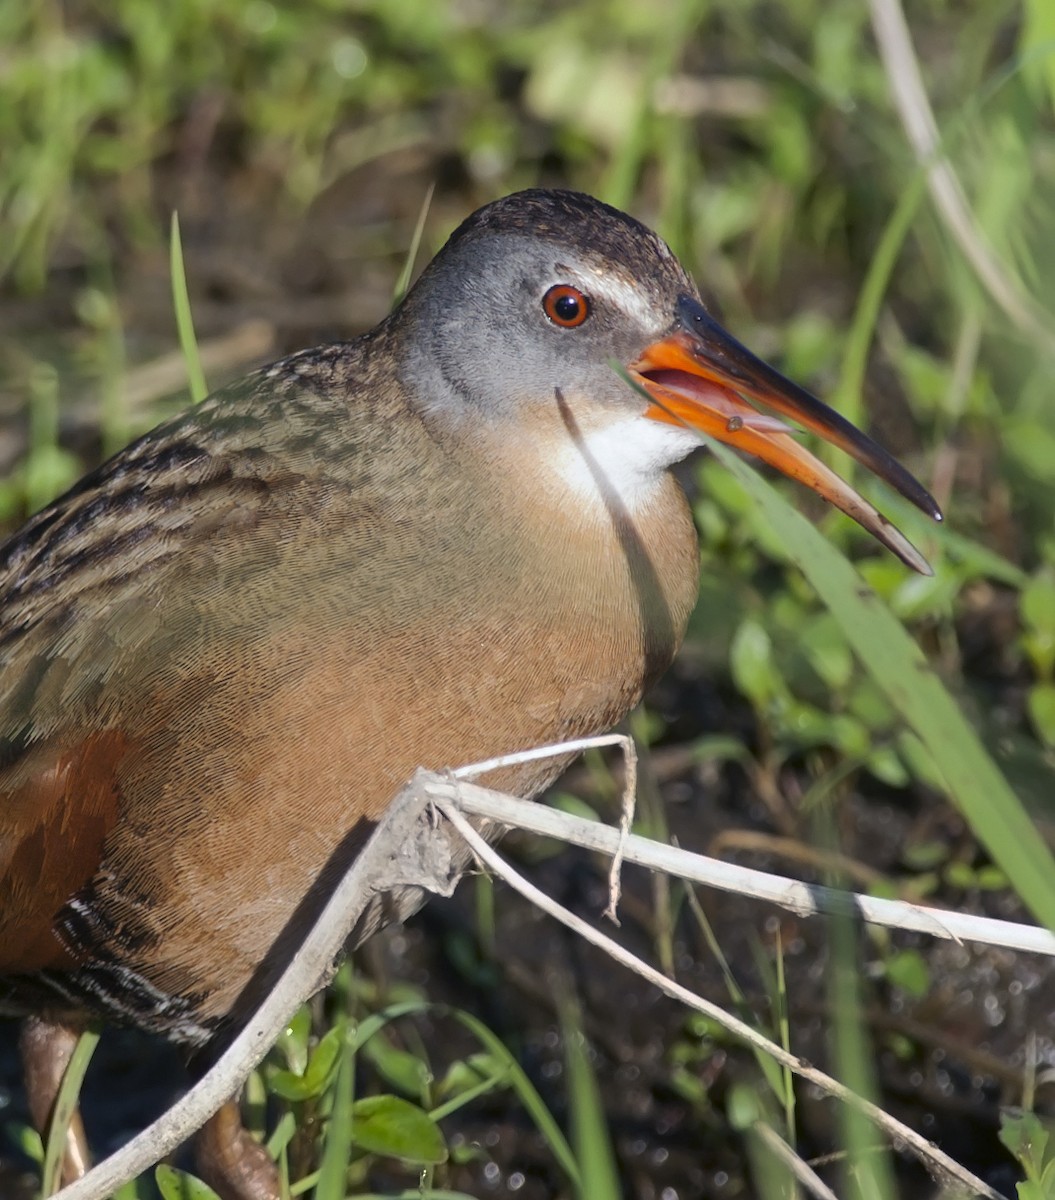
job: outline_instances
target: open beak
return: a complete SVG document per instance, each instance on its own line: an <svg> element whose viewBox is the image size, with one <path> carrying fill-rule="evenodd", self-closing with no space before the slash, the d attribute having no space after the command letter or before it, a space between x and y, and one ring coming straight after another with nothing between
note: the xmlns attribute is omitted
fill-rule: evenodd
<svg viewBox="0 0 1055 1200"><path fill-rule="evenodd" d="M889 454L836 412L761 360L723 329L693 296L682 295L677 304L677 325L671 334L649 346L629 367L633 379L644 388L653 402L644 415L659 421L687 426L755 456L805 484L854 519L910 567L924 575L933 574L929 564L904 535L843 480L793 438L791 429L781 420L758 412L744 397L758 401L845 451L938 522L943 517L935 501L916 479Z"/></svg>

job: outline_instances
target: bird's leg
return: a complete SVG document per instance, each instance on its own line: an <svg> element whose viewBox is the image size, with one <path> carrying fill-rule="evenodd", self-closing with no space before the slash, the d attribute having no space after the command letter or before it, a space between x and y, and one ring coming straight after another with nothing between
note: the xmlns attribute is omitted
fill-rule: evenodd
<svg viewBox="0 0 1055 1200"><path fill-rule="evenodd" d="M33 1123L43 1139L48 1138L55 1103L65 1072L78 1039L83 1031L83 1027L42 1016L31 1016L24 1019L19 1043L28 1103ZM62 1182L66 1184L81 1178L90 1167L90 1156L82 1120L78 1109L74 1109L67 1128L62 1170Z"/></svg>
<svg viewBox="0 0 1055 1200"><path fill-rule="evenodd" d="M276 1165L266 1150L243 1126L237 1100L229 1100L209 1119L198 1133L195 1145L196 1163L200 1177L212 1187L223 1200L279 1200L279 1185Z"/></svg>

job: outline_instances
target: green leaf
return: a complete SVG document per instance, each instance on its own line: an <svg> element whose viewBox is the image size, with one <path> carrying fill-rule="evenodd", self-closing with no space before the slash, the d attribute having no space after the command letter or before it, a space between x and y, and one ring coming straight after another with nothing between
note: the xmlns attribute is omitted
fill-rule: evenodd
<svg viewBox="0 0 1055 1200"><path fill-rule="evenodd" d="M1023 621L1034 628L1040 629L1055 630L1055 574L1050 567L1046 567L1033 577L1021 593L1020 608Z"/></svg>
<svg viewBox="0 0 1055 1200"><path fill-rule="evenodd" d="M549 800L552 807L567 814L589 820L600 820L597 810L591 805L580 797L568 792L559 791Z"/></svg>
<svg viewBox="0 0 1055 1200"><path fill-rule="evenodd" d="M163 1200L220 1200L216 1192L200 1180L184 1172L163 1163L155 1169L155 1181Z"/></svg>
<svg viewBox="0 0 1055 1200"><path fill-rule="evenodd" d="M968 890L976 886L977 878L975 868L968 863L955 861L948 864L943 873L943 877L948 885L963 890Z"/></svg>
<svg viewBox="0 0 1055 1200"><path fill-rule="evenodd" d="M1045 567L1032 578L1023 590L1020 599L1020 615L1025 628L1022 638L1022 644L1036 672L1042 679L1047 680L1055 669L1055 574L1050 567Z"/></svg>
<svg viewBox="0 0 1055 1200"><path fill-rule="evenodd" d="M741 1132L751 1128L757 1121L765 1119L766 1113L759 1094L753 1087L743 1084L735 1084L731 1090L726 1105L726 1114L732 1127Z"/></svg>
<svg viewBox="0 0 1055 1200"><path fill-rule="evenodd" d="M893 748L889 746L880 746L873 750L866 760L866 766L869 772L886 785L893 788L905 788L909 781L909 775L901 759Z"/></svg>
<svg viewBox="0 0 1055 1200"><path fill-rule="evenodd" d="M1023 75L1036 90L1047 89L1049 105L1055 108L1055 6L1048 0L1025 0L1019 51L1023 61Z"/></svg>
<svg viewBox="0 0 1055 1200"><path fill-rule="evenodd" d="M1001 446L1020 466L1037 480L1047 484L1055 483L1055 434L1037 422L1025 421L1011 421L1001 433Z"/></svg>
<svg viewBox="0 0 1055 1200"><path fill-rule="evenodd" d="M342 1028L336 1026L325 1034L309 1057L307 1068L302 1075L276 1068L268 1073L269 1087L274 1093L289 1101L298 1102L320 1096L331 1082L340 1055L343 1033Z"/></svg>
<svg viewBox="0 0 1055 1200"><path fill-rule="evenodd" d="M81 467L76 457L57 446L47 446L33 451L23 465L23 485L29 506L35 508L43 505L68 488L80 473Z"/></svg>
<svg viewBox="0 0 1055 1200"><path fill-rule="evenodd" d="M730 650L730 665L734 681L740 692L759 708L767 706L770 700L783 691L781 678L773 662L770 636L764 627L751 617L742 622L735 635Z"/></svg>
<svg viewBox="0 0 1055 1200"><path fill-rule="evenodd" d="M1004 1145L1026 1169L1028 1174L1038 1174L1046 1155L1050 1133L1034 1112L1013 1112L1006 1110L1000 1113L1000 1123L999 1138Z"/></svg>
<svg viewBox="0 0 1055 1200"><path fill-rule="evenodd" d="M927 841L911 842L906 845L902 854L902 861L907 868L916 871L922 871L936 868L946 861L949 855L949 845L943 840L937 839Z"/></svg>
<svg viewBox="0 0 1055 1200"><path fill-rule="evenodd" d="M893 984L917 999L927 994L931 985L931 976L926 961L920 953L914 950L905 950L894 954L886 961L884 968L887 979Z"/></svg>
<svg viewBox="0 0 1055 1200"><path fill-rule="evenodd" d="M352 1107L354 1144L366 1151L418 1164L434 1165L445 1162L448 1157L447 1147L441 1130L434 1120L420 1107L394 1095L381 1095L357 1100Z"/></svg>
<svg viewBox="0 0 1055 1200"><path fill-rule="evenodd" d="M423 1096L432 1076L428 1065L419 1056L396 1047L383 1035L379 1034L366 1043L360 1052L373 1065L388 1084L406 1095L417 1097Z"/></svg>
<svg viewBox="0 0 1055 1200"><path fill-rule="evenodd" d="M1010 885L1008 878L1000 868L992 865L983 865L976 872L975 886L982 890L993 891L993 892L1006 890Z"/></svg>
<svg viewBox="0 0 1055 1200"><path fill-rule="evenodd" d="M311 1013L309 1005L305 1004L300 1007L292 1017L276 1043L276 1047L286 1059L288 1069L298 1076L303 1075L308 1063L311 1028Z"/></svg>
<svg viewBox="0 0 1055 1200"><path fill-rule="evenodd" d="M849 682L854 670L853 658L845 637L829 613L824 613L809 623L800 635L798 645L820 678L831 690L841 692Z"/></svg>
<svg viewBox="0 0 1055 1200"><path fill-rule="evenodd" d="M466 1092L475 1090L482 1081L498 1073L504 1073L491 1056L478 1053L467 1059L458 1059L451 1064L435 1089L438 1095L446 1097L458 1096Z"/></svg>
<svg viewBox="0 0 1055 1200"><path fill-rule="evenodd" d="M279 1119L273 1131L266 1141L266 1147L271 1157L278 1161L283 1152L289 1145L298 1130L296 1118L292 1112L287 1111Z"/></svg>
<svg viewBox="0 0 1055 1200"><path fill-rule="evenodd" d="M37 1130L28 1125L17 1122L4 1123L4 1132L7 1137L18 1150L32 1161L38 1164L42 1164L44 1159L44 1149L43 1142Z"/></svg>
<svg viewBox="0 0 1055 1200"><path fill-rule="evenodd" d="M744 762L750 758L750 753L744 743L739 739L730 735L715 734L701 736L691 744L693 760L700 763L721 762Z"/></svg>
<svg viewBox="0 0 1055 1200"><path fill-rule="evenodd" d="M446 1098L445 1102L434 1107L429 1114L433 1120L439 1121L484 1094L509 1086L509 1072L505 1063L486 1053L477 1053L468 1060L459 1060L453 1064L434 1090L437 1095Z"/></svg>

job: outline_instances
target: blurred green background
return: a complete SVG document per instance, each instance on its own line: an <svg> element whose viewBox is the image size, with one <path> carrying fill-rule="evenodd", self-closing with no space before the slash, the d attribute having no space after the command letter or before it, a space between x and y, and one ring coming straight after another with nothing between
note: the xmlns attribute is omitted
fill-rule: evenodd
<svg viewBox="0 0 1055 1200"><path fill-rule="evenodd" d="M913 0L904 12L941 141L970 218L959 238L929 193L894 100L910 92L882 56L871 24L882 0L586 0L577 4L452 0L85 2L0 3L0 518L8 527L70 485L85 468L187 401L169 294L168 221L178 211L196 331L212 387L288 350L368 328L388 310L429 190L419 267L473 207L524 185L575 186L630 211L663 233L735 335L875 434L926 482L948 514L941 534L882 497L936 564L934 579L913 578L844 519L805 506L905 622L976 728L1050 844L1055 826L1055 226L1055 3ZM713 461L687 473L705 556L701 599L681 661L636 721L635 733L654 747L646 777L645 830L787 872L1023 920L1014 889L951 804L930 755L901 722L739 484ZM652 1019L644 988L629 1011L607 1015L588 979L638 991L536 930L519 964L501 931L530 918L481 886L387 940L332 1004L359 1015L391 1001L391 976L497 1025L562 1120L578 1111L560 1077L582 1069L553 1049L570 1012L529 987L556 955L582 1029L599 1047L592 1060L622 1188L635 1197L782 1195L736 1100L754 1068L750 1055L670 1010ZM882 1099L1006 1189L1030 1175L999 1147L1001 1105L1044 1108L1027 1067L1051 1059L1053 974L1033 960L874 934L858 942L864 1019ZM763 1025L789 1000L764 960L790 954L792 1048L826 1058L825 937L752 907L705 901L733 969ZM498 1104L504 1083L442 1125L456 1152L435 1185L540 1196L574 1194L516 1092ZM310 1175L338 1073L336 1049L300 1091L275 1070L299 1072L334 1012L320 1003L287 1058L258 1077L259 1123L274 1131L276 1107L298 1114L289 1160ZM627 922L662 961L711 993L722 986L681 890L640 882ZM430 1112L483 1077L460 1028L413 1097ZM388 1052L424 1062L435 1042L404 1030L359 1073L366 1091L409 1090ZM559 800L608 814L614 787L603 762L588 762ZM763 1116L816 1154L832 1150L832 1135L805 1102L797 1122L765 1102ZM567 864L527 840L512 845L550 884L567 889ZM896 1175L859 1194L933 1195L920 1172L899 1162ZM376 1146L358 1149L358 1181L418 1178L383 1164ZM572 858L584 909L604 868L584 855ZM970 264L972 248L996 261L997 289Z"/></svg>

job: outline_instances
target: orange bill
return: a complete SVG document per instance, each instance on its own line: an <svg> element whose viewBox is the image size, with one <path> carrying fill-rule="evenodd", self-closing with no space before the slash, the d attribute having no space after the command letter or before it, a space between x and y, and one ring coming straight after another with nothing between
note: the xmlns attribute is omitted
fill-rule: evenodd
<svg viewBox="0 0 1055 1200"><path fill-rule="evenodd" d="M928 576L932 569L918 550L876 509L793 437L791 428L778 418L761 413L743 398L755 400L845 451L938 522L943 514L930 494L900 463L838 413L764 363L724 330L694 297L681 296L678 306L678 325L671 334L649 346L629 368L633 379L644 388L653 401L645 415L658 421L686 425L756 457L805 484L856 521L911 568Z"/></svg>

